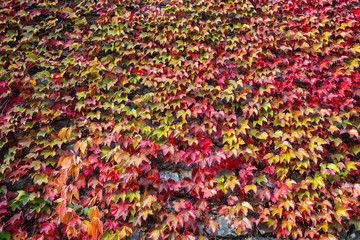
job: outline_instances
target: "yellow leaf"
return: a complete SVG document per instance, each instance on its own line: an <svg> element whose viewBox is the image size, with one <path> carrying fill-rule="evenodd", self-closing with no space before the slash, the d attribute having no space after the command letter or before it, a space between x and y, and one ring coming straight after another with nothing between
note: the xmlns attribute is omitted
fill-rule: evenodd
<svg viewBox="0 0 360 240"><path fill-rule="evenodd" d="M119 232L118 236L120 239L124 239L127 236L131 236L133 234L133 230L131 226L132 225L130 225L126 223L125 225L121 227Z"/></svg>
<svg viewBox="0 0 360 240"><path fill-rule="evenodd" d="M210 221L209 219L209 225L208 225L210 229L210 231L214 234L217 228L219 228L219 224L218 223L215 219L211 219Z"/></svg>
<svg viewBox="0 0 360 240"><path fill-rule="evenodd" d="M245 193L248 193L251 189L255 194L257 191L257 186L254 184L250 185L245 186L244 191L245 189Z"/></svg>
<svg viewBox="0 0 360 240"><path fill-rule="evenodd" d="M335 210L335 214L339 221L340 220L341 220L342 217L346 217L347 219L349 218L349 214L347 212L347 208L344 206L338 203L339 204L336 204Z"/></svg>
<svg viewBox="0 0 360 240"><path fill-rule="evenodd" d="M144 207L151 207L151 206L153 202L156 202L157 198L156 199L156 195L147 195L143 201L142 202L141 206Z"/></svg>
<svg viewBox="0 0 360 240"><path fill-rule="evenodd" d="M268 133L264 132L261 133L261 134L257 136L258 139L262 139L266 140L268 136Z"/></svg>
<svg viewBox="0 0 360 240"><path fill-rule="evenodd" d="M33 80L30 80L31 85L34 87L36 86L36 81L32 79Z"/></svg>
<svg viewBox="0 0 360 240"><path fill-rule="evenodd" d="M304 42L300 47L301 48L309 48L310 47L308 43Z"/></svg>
<svg viewBox="0 0 360 240"><path fill-rule="evenodd" d="M234 176L229 176L226 181L224 185L225 189L226 189L230 188L233 191L236 185L240 185L240 183L238 179Z"/></svg>
<svg viewBox="0 0 360 240"><path fill-rule="evenodd" d="M58 135L62 140L66 138L64 137L67 136L66 134L69 128L63 128L59 131Z"/></svg>
<svg viewBox="0 0 360 240"><path fill-rule="evenodd" d="M327 168L335 171L336 172L340 172L339 168L335 165L335 164L331 163L327 165Z"/></svg>
<svg viewBox="0 0 360 240"><path fill-rule="evenodd" d="M359 44L355 44L357 45L354 45L353 49L357 52L360 52L360 45Z"/></svg>
<svg viewBox="0 0 360 240"><path fill-rule="evenodd" d="M322 177L320 175L316 174L316 175L312 181L313 185L313 189L317 189L319 187L317 186L325 187L325 184Z"/></svg>
<svg viewBox="0 0 360 240"><path fill-rule="evenodd" d="M355 129L351 129L348 133L351 135L349 136L353 135L357 137L358 139L359 137L359 135L357 130Z"/></svg>
<svg viewBox="0 0 360 240"><path fill-rule="evenodd" d="M312 44L312 49L316 52L320 52L321 51L320 47L321 49L322 44L314 44L313 46Z"/></svg>
<svg viewBox="0 0 360 240"><path fill-rule="evenodd" d="M159 239L161 235L161 231L158 229L153 229L150 234L150 237L154 239L154 240L158 240Z"/></svg>
<svg viewBox="0 0 360 240"><path fill-rule="evenodd" d="M348 171L353 170L357 170L356 163L353 161L349 161L345 163L346 167L346 168Z"/></svg>
<svg viewBox="0 0 360 240"><path fill-rule="evenodd" d="M242 206L248 209L253 210L253 208L249 202L243 201L241 204Z"/></svg>
<svg viewBox="0 0 360 240"><path fill-rule="evenodd" d="M273 208L275 209L271 209L271 212L273 216L276 216L277 214L281 217L282 216L283 208Z"/></svg>
<svg viewBox="0 0 360 240"><path fill-rule="evenodd" d="M329 132L334 133L334 131L338 131L339 129L339 128L333 125L331 125L328 129Z"/></svg>

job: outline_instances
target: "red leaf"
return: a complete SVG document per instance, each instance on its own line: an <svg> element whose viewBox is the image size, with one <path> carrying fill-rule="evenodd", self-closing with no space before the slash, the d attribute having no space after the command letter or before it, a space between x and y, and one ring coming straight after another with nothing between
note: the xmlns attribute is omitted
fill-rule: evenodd
<svg viewBox="0 0 360 240"><path fill-rule="evenodd" d="M360 18L360 8L359 8L355 10L354 13L356 19L359 20Z"/></svg>
<svg viewBox="0 0 360 240"><path fill-rule="evenodd" d="M106 229L110 230L117 229L119 226L118 222L114 220L107 220L104 225Z"/></svg>
<svg viewBox="0 0 360 240"><path fill-rule="evenodd" d="M239 201L238 197L231 195L230 195L227 200L229 205L234 205L234 202Z"/></svg>
<svg viewBox="0 0 360 240"><path fill-rule="evenodd" d="M266 196L267 200L270 200L271 196L269 189L264 189L264 190L260 192L259 196L261 201L263 201Z"/></svg>
<svg viewBox="0 0 360 240"><path fill-rule="evenodd" d="M111 214L116 218L114 219L118 219L119 217L126 218L126 217L128 213L128 209L129 205L127 204L112 204L110 210Z"/></svg>
<svg viewBox="0 0 360 240"><path fill-rule="evenodd" d="M183 199L178 200L180 201L175 201L173 202L173 206L176 212L178 212L182 209L186 209L186 207L185 203L190 201L186 201Z"/></svg>
<svg viewBox="0 0 360 240"><path fill-rule="evenodd" d="M86 186L86 179L84 175L80 175L77 180L76 182L76 186L78 189L83 188L87 187Z"/></svg>
<svg viewBox="0 0 360 240"><path fill-rule="evenodd" d="M120 208L119 204L112 204L110 210L111 214L116 218L114 219L118 219L120 214L121 214L122 209Z"/></svg>
<svg viewBox="0 0 360 240"><path fill-rule="evenodd" d="M40 232L43 233L47 234L51 231L54 231L55 230L55 226L53 222L54 221L49 221L51 222L46 222L41 225Z"/></svg>
<svg viewBox="0 0 360 240"><path fill-rule="evenodd" d="M66 212L66 204L65 202L61 202L56 208L56 210L59 215L61 219L65 216Z"/></svg>

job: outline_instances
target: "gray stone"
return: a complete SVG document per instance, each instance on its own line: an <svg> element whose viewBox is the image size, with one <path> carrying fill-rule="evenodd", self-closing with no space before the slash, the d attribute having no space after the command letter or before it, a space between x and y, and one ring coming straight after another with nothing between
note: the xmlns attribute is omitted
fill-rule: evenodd
<svg viewBox="0 0 360 240"><path fill-rule="evenodd" d="M7 189L11 191L17 191L24 190L24 189L28 184L29 186L33 185L33 180L29 177L23 177L17 180L18 181L13 182L9 179L5 179L4 183Z"/></svg>
<svg viewBox="0 0 360 240"><path fill-rule="evenodd" d="M192 177L192 170L179 170L179 172L180 178L184 178L187 177L191 179Z"/></svg>
<svg viewBox="0 0 360 240"><path fill-rule="evenodd" d="M136 228L133 232L132 236L127 238L129 240L137 240L138 238L143 239L143 237L142 233L140 233Z"/></svg>
<svg viewBox="0 0 360 240"><path fill-rule="evenodd" d="M65 146L65 149L69 151L75 151L74 148L74 144L69 144Z"/></svg>
<svg viewBox="0 0 360 240"><path fill-rule="evenodd" d="M179 174L175 172L166 171L163 171L159 172L161 178L166 179L164 180L168 180L171 179L175 181L180 182Z"/></svg>
<svg viewBox="0 0 360 240"><path fill-rule="evenodd" d="M246 240L273 240L274 238L259 237L250 237L248 238L244 239Z"/></svg>
<svg viewBox="0 0 360 240"><path fill-rule="evenodd" d="M355 232L351 233L350 233L347 239L348 240L360 240L360 231Z"/></svg>
<svg viewBox="0 0 360 240"><path fill-rule="evenodd" d="M69 127L70 123L70 119L66 118L64 118L59 120L55 120L50 124L54 127L56 131L60 131L61 129L65 127Z"/></svg>
<svg viewBox="0 0 360 240"><path fill-rule="evenodd" d="M226 217L222 215L216 218L217 223L218 221L219 227L215 233L215 236L218 237L238 237L236 230L232 224L232 223L230 219L230 215L226 216Z"/></svg>
<svg viewBox="0 0 360 240"><path fill-rule="evenodd" d="M205 234L204 229L204 223L202 222L198 222L197 225L199 229L199 233L201 234Z"/></svg>
<svg viewBox="0 0 360 240"><path fill-rule="evenodd" d="M348 231L344 230L342 230L339 234L339 239L341 240L345 240L348 234Z"/></svg>
<svg viewBox="0 0 360 240"><path fill-rule="evenodd" d="M268 234L272 234L273 233L273 229L267 226L268 225L264 223L260 223L258 226L259 233L262 235Z"/></svg>

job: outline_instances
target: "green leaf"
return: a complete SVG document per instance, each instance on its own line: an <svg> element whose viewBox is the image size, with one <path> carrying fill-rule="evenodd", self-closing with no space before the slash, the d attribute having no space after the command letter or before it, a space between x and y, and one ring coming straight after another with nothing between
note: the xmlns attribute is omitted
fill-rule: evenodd
<svg viewBox="0 0 360 240"><path fill-rule="evenodd" d="M126 196L129 200L130 202L134 202L132 201L135 199L138 201L140 201L140 193L138 192L129 192L131 193L127 193Z"/></svg>
<svg viewBox="0 0 360 240"><path fill-rule="evenodd" d="M85 215L88 215L91 209L90 207L85 207L87 208L83 208L85 209L83 210Z"/></svg>
<svg viewBox="0 0 360 240"><path fill-rule="evenodd" d="M356 148L355 146L353 151L355 154L356 156L360 151L360 147L356 146Z"/></svg>
<svg viewBox="0 0 360 240"><path fill-rule="evenodd" d="M48 176L45 174L40 174L42 175L37 175L34 179L34 183L40 185L44 184L42 183L47 183L48 181Z"/></svg>
<svg viewBox="0 0 360 240"><path fill-rule="evenodd" d="M26 61L33 62L37 61L39 58L34 54L28 54L27 57Z"/></svg>
<svg viewBox="0 0 360 240"><path fill-rule="evenodd" d="M8 232L2 231L4 232L0 232L0 240L9 240L11 236L10 232Z"/></svg>
<svg viewBox="0 0 360 240"><path fill-rule="evenodd" d="M324 186L325 188L325 184L322 176L319 175L319 173L316 173L314 178L313 179L309 178L308 177L309 182L311 182L313 186L313 189L317 189L318 187L319 186L323 188Z"/></svg>
<svg viewBox="0 0 360 240"><path fill-rule="evenodd" d="M140 35L141 38L146 37L150 34L147 32L142 32Z"/></svg>
<svg viewBox="0 0 360 240"><path fill-rule="evenodd" d="M42 156L43 155L45 159L49 157L50 156L55 156L56 154L56 152L54 150L50 149L46 149L42 152Z"/></svg>
<svg viewBox="0 0 360 240"><path fill-rule="evenodd" d="M110 156L111 156L115 149L111 148L107 146L104 146L101 150L101 158L106 157L108 160Z"/></svg>

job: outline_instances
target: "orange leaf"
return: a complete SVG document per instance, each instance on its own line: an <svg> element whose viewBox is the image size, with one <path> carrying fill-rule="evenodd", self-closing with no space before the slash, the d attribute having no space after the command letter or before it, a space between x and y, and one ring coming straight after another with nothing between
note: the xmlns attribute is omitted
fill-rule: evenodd
<svg viewBox="0 0 360 240"><path fill-rule="evenodd" d="M76 153L80 148L81 153L85 154L86 152L87 145L87 141L86 140L84 141L79 141L74 145L74 149Z"/></svg>
<svg viewBox="0 0 360 240"><path fill-rule="evenodd" d="M60 156L59 161L57 167L61 166L61 167L66 169L70 167L72 164L72 162L73 156Z"/></svg>
<svg viewBox="0 0 360 240"><path fill-rule="evenodd" d="M71 128L63 128L59 131L58 135L63 141L66 137L68 140L71 136Z"/></svg>
<svg viewBox="0 0 360 240"><path fill-rule="evenodd" d="M99 209L95 206L93 207L92 207L88 215L90 220L93 221L94 218L100 218L100 214Z"/></svg>
<svg viewBox="0 0 360 240"><path fill-rule="evenodd" d="M64 139L67 131L69 129L67 128L63 128L59 131L58 136L62 139Z"/></svg>
<svg viewBox="0 0 360 240"><path fill-rule="evenodd" d="M319 239L320 240L335 240L338 239L334 236L330 234L322 234Z"/></svg>
<svg viewBox="0 0 360 240"><path fill-rule="evenodd" d="M103 225L102 221L95 217L94 216L93 220L88 228L88 234L91 235L93 239L97 240L99 237L103 232Z"/></svg>

